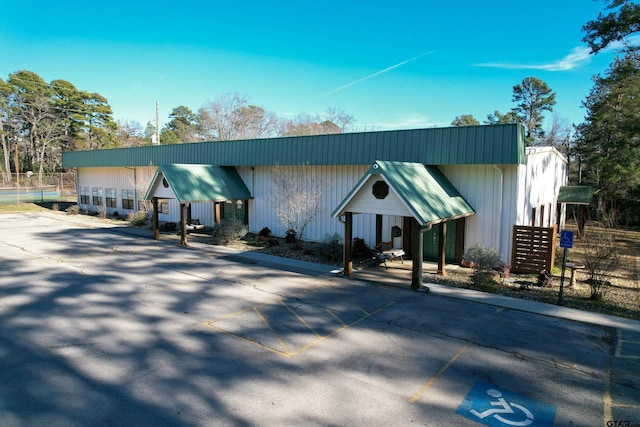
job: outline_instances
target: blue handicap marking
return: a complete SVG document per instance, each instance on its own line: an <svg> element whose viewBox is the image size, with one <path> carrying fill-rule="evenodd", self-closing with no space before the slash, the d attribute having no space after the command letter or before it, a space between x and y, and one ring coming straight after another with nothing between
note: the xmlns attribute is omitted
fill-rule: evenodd
<svg viewBox="0 0 640 427"><path fill-rule="evenodd" d="M561 231L560 240L560 247L565 248L572 248L573 246L574 235L572 231L564 230Z"/></svg>
<svg viewBox="0 0 640 427"><path fill-rule="evenodd" d="M553 427L556 410L555 406L547 403L538 401L494 386L480 381L474 385L456 411L456 413L479 423L494 427L514 426Z"/></svg>

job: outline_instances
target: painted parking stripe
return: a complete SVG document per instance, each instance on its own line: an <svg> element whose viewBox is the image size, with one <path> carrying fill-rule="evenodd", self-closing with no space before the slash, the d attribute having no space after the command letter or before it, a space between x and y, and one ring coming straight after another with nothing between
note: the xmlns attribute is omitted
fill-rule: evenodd
<svg viewBox="0 0 640 427"><path fill-rule="evenodd" d="M284 300L280 299L269 303L264 303L231 313L201 324L216 331L228 334L267 351L289 358L299 354L311 348L329 338L371 317L393 305L396 300L387 303L370 312L354 304L354 311L362 313L358 315L354 313L341 313L342 319L331 308L320 305L304 305L296 309ZM324 318L324 324L314 325L312 319ZM333 323L333 327L328 326Z"/></svg>
<svg viewBox="0 0 640 427"><path fill-rule="evenodd" d="M615 351L615 357L619 358L634 359L640 359L640 341L637 339L627 339L623 337L623 332L620 328L617 333L617 343Z"/></svg>
<svg viewBox="0 0 640 427"><path fill-rule="evenodd" d="M471 389L456 411L457 414L486 425L493 427L516 426L547 427L553 427L557 407L551 404L535 400L501 388L479 381Z"/></svg>
<svg viewBox="0 0 640 427"><path fill-rule="evenodd" d="M460 357L467 351L472 344L474 344L475 334L474 334L461 349L433 376L421 387L419 391L409 398L409 403L416 403L435 383L457 360ZM497 308L491 316L496 316L504 310L503 308Z"/></svg>

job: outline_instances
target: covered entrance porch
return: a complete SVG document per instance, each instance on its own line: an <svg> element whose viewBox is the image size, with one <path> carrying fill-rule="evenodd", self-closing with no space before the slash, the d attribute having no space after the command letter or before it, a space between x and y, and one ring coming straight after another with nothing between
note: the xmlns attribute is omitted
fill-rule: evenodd
<svg viewBox="0 0 640 427"><path fill-rule="evenodd" d="M419 163L376 161L372 166L335 210L332 215L344 223L344 250L343 273L350 277L353 272L352 243L353 239L353 214L370 214L377 215L376 240L381 238L382 215L404 216L403 244L409 251L412 260L411 267L411 288L416 290L421 286L423 270L424 246L424 233L430 231L434 225L439 225L438 236L438 273L444 275L446 258L447 224L474 214L475 212L443 174L435 167L427 167Z"/></svg>
<svg viewBox="0 0 640 427"><path fill-rule="evenodd" d="M153 235L155 240L159 239L159 201L165 199L177 199L179 203L180 217L180 241L182 245L188 245L187 238L189 227L205 226L201 224L193 224L191 216L191 207L192 203L213 202L214 223L219 223L224 214L227 202L232 201L242 208L245 217L248 213L247 204L252 197L249 191L234 167L227 167L208 165L186 164L170 164L159 166L153 178L145 195L145 200L151 200L153 205ZM244 217L245 223L249 219Z"/></svg>

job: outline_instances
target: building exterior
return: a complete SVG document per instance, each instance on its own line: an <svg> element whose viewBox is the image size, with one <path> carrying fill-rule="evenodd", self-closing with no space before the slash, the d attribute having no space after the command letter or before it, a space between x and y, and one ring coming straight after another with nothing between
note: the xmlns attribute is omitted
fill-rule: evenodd
<svg viewBox="0 0 640 427"><path fill-rule="evenodd" d="M267 226L275 235L284 236L288 228L278 218L274 201L281 185L274 179L275 171L286 174L298 188L313 187L321 209L304 231L304 240L323 241L329 237L345 235L344 225L335 211L355 189L377 161L425 165L446 181L444 188L453 187L472 210L459 217L445 218L422 226L424 258L436 257L442 223L448 223L446 257L448 261L458 261L466 247L476 244L497 248L507 263L511 255L513 225L551 226L564 220L556 206L559 189L567 182L566 159L552 147L525 148L521 124L439 128L198 143L63 153L63 167L77 170L78 203L82 209L124 215L157 202L158 220L179 223L184 204L190 207L190 217L211 226L222 218L233 216L244 220L253 233ZM409 235L410 218L400 211L394 212L365 213L353 216L352 236L363 238L371 248L381 241L393 241L397 245L409 244L401 237ZM392 227L408 230L400 236L392 237ZM188 190L197 195L188 200L181 196ZM178 165L199 165L204 168L185 168ZM236 190L224 190L227 180Z"/></svg>

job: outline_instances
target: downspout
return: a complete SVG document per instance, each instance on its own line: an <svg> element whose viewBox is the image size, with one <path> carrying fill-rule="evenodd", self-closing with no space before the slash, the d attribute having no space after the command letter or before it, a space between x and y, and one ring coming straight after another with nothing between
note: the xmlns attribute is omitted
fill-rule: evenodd
<svg viewBox="0 0 640 427"><path fill-rule="evenodd" d="M125 169L133 170L134 178L134 212L138 212L138 205L139 207L138 201L137 180L137 171L135 167L131 168L132 167L125 167Z"/></svg>
<svg viewBox="0 0 640 427"><path fill-rule="evenodd" d="M502 224L503 208L503 197L504 177L504 173L502 168L498 165L494 165L495 170L497 170L499 174L499 184L497 205L499 214L495 216L494 221L494 243L497 250L502 253L500 245L501 229Z"/></svg>
<svg viewBox="0 0 640 427"><path fill-rule="evenodd" d="M75 174L75 180L76 198L76 202L80 207L80 189L79 185L80 181L79 174L80 170L79 168L75 168L76 173Z"/></svg>

